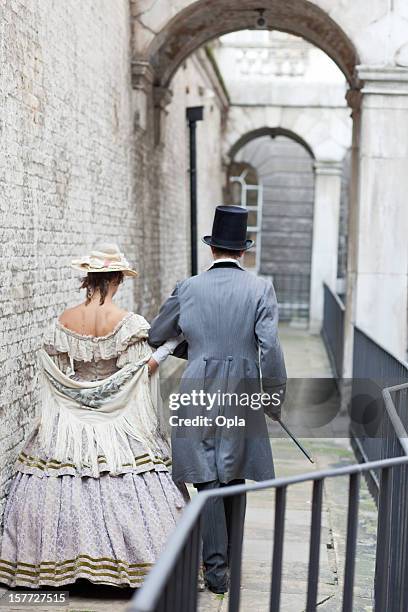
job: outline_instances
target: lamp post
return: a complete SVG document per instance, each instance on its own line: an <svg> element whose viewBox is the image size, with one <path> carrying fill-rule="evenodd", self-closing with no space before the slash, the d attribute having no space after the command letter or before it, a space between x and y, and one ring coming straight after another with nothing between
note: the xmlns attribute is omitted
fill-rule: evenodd
<svg viewBox="0 0 408 612"><path fill-rule="evenodd" d="M196 275L198 270L197 259L197 163L196 140L196 122L203 120L203 106L197 106L186 108L186 115L189 127L190 153L190 165L189 169L190 183L190 225L191 247L191 274Z"/></svg>

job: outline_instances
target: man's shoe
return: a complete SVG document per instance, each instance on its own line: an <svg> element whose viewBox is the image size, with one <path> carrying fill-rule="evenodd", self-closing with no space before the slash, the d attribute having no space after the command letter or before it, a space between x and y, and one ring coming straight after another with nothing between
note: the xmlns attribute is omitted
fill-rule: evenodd
<svg viewBox="0 0 408 612"><path fill-rule="evenodd" d="M217 595L223 595L228 592L228 584L220 586L214 586L209 584L207 580L206 582L206 585L209 590L213 593Z"/></svg>
<svg viewBox="0 0 408 612"><path fill-rule="evenodd" d="M213 587L212 587L207 584L207 587L209 591L218 596L221 598L228 592L228 588L226 587L219 588Z"/></svg>

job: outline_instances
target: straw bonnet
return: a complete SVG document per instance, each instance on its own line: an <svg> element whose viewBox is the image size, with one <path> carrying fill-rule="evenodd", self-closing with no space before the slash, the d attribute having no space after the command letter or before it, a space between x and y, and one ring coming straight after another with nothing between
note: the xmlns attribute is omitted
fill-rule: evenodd
<svg viewBox="0 0 408 612"><path fill-rule="evenodd" d="M115 244L100 244L87 255L77 259L72 260L71 265L74 269L84 272L122 272L126 276L137 276L137 272L131 268L129 262L125 259L124 254L120 252L119 247Z"/></svg>

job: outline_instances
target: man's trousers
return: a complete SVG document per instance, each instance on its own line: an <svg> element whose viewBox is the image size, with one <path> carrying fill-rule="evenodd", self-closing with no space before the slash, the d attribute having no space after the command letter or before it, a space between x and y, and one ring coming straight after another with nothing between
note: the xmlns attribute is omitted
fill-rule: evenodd
<svg viewBox="0 0 408 612"><path fill-rule="evenodd" d="M205 579L208 587L215 593L225 593L228 589L228 575L230 544L231 523L232 517L232 497L228 496L226 497L215 497L208 500L204 508L202 516L203 560L205 571ZM194 486L199 491L208 490L231 485L244 484L246 480L238 479L225 483L221 483L217 480L203 483L195 483ZM243 524L245 519L246 497L242 509L242 515L239 517Z"/></svg>

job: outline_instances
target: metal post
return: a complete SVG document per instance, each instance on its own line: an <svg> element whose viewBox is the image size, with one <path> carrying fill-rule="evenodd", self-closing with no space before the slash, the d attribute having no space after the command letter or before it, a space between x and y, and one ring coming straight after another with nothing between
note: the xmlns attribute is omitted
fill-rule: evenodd
<svg viewBox="0 0 408 612"><path fill-rule="evenodd" d="M276 489L275 508L275 516L274 537L273 554L270 599L270 612L279 612L280 604L282 578L283 550L285 522L286 500L286 487L283 486Z"/></svg>
<svg viewBox="0 0 408 612"><path fill-rule="evenodd" d="M382 612L388 609L389 585L390 548L391 530L391 469L387 467L381 471L380 486L380 493L378 507L378 517L377 540L375 577L375 601L374 608L375 612Z"/></svg>
<svg viewBox="0 0 408 612"><path fill-rule="evenodd" d="M323 495L323 478L315 481L313 485L312 508L312 514L310 540L309 562L308 579L308 587L306 608L306 612L312 612L316 611L319 576L320 540L321 542L321 519Z"/></svg>
<svg viewBox="0 0 408 612"><path fill-rule="evenodd" d="M347 524L347 533L346 556L343 593L343 603L342 612L352 612L353 606L353 599L354 581L356 554L358 523L359 489L360 477L358 473L350 475L349 486L348 519Z"/></svg>
<svg viewBox="0 0 408 612"><path fill-rule="evenodd" d="M190 150L190 166L189 170L190 180L190 224L191 246L191 274L196 275L198 271L197 258L197 164L196 141L196 122L203 120L203 105L196 107L187 107L186 112L189 128Z"/></svg>
<svg viewBox="0 0 408 612"><path fill-rule="evenodd" d="M193 529L191 540L191 562L192 566L190 579L191 581L189 591L188 611L194 612L197 610L198 598L197 584L199 569L201 561L201 534L202 528L201 526L202 518L200 517Z"/></svg>
<svg viewBox="0 0 408 612"><path fill-rule="evenodd" d="M228 612L235 612L239 611L242 556L243 534L244 523L243 520L245 509L246 500L245 493L232 497L231 529L230 538L231 555L230 566L230 582L229 603Z"/></svg>

